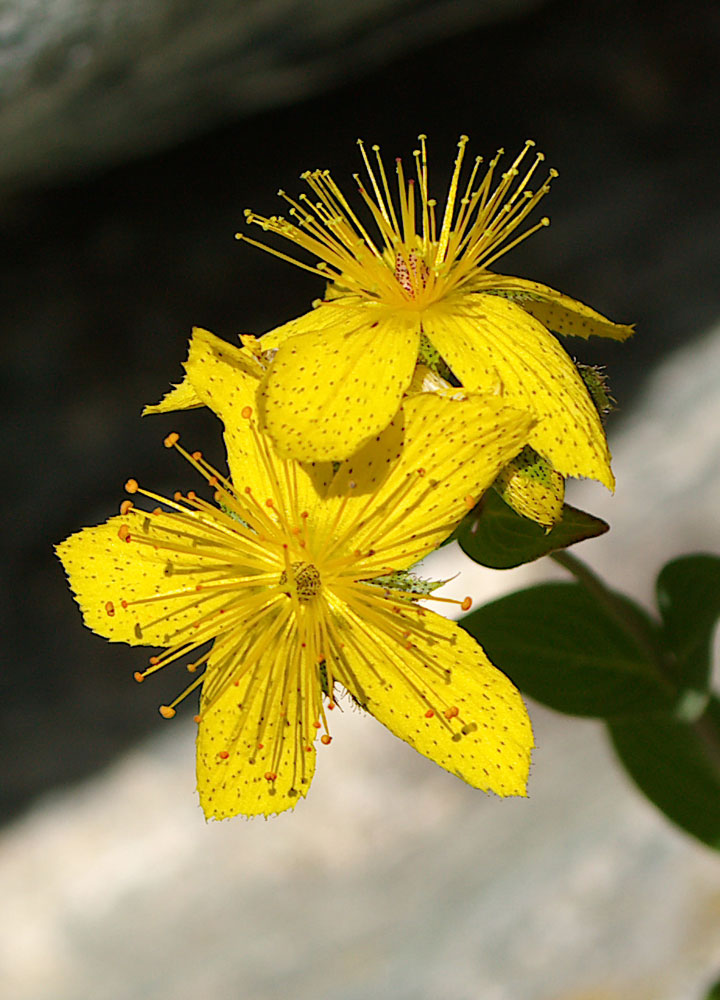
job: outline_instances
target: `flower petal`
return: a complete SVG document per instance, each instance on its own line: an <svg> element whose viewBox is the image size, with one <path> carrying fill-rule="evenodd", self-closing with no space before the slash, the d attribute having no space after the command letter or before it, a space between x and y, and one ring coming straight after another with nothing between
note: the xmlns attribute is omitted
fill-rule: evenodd
<svg viewBox="0 0 720 1000"><path fill-rule="evenodd" d="M398 569L412 565L444 540L495 479L502 467L524 447L534 421L528 413L508 407L502 398L485 395L470 395L464 399L448 399L436 393L422 393L407 399L387 430L351 459L341 465L329 489L322 514L334 525L336 551L370 552L362 561L361 573L367 577L383 573L388 566Z"/></svg>
<svg viewBox="0 0 720 1000"><path fill-rule="evenodd" d="M239 491L248 486L260 501L271 499L279 508L289 512L306 510L311 511L319 501L318 490L323 488L332 477L332 465L289 468L288 463L278 458L258 430L256 394L262 369L250 351L229 344L205 330L195 329L186 365L186 379L198 396L225 424L225 440L231 480Z"/></svg>
<svg viewBox="0 0 720 1000"><path fill-rule="evenodd" d="M275 443L279 454L302 461L342 460L349 457L371 437L384 429L397 411L401 398L411 379L419 347L419 324L416 316L391 314L371 304L359 307L327 303L310 314L317 320L317 328L286 340L278 350L259 395L261 423Z"/></svg>
<svg viewBox="0 0 720 1000"><path fill-rule="evenodd" d="M634 333L634 326L614 323L587 305L543 284L522 278L492 274L477 287L478 291L499 291L514 300L548 329L557 334L581 337L587 339L591 336L599 336L621 341L625 340Z"/></svg>
<svg viewBox="0 0 720 1000"><path fill-rule="evenodd" d="M280 630L273 644L252 669L253 646L262 642L266 621L260 635L256 631L229 645L216 644L203 688L197 742L197 777L200 802L207 818L225 819L237 815L269 815L293 808L308 792L315 768L316 755L314 741L318 731L311 725L317 718L320 695L318 678L307 675L301 656L298 638L292 626ZM234 661L243 672L236 683L223 684L219 696L213 691L216 674L226 674Z"/></svg>
<svg viewBox="0 0 720 1000"><path fill-rule="evenodd" d="M196 637L195 622L221 606L227 595L200 595L196 589L215 576L222 562L199 554L174 553L170 556L139 539L152 537L177 541L177 534L163 529L162 524L174 524L171 514L157 516L135 513L133 517L113 517L103 524L80 530L55 547L64 566L87 626L107 639L136 645L167 646L182 640L185 631L190 639ZM123 526L130 529L130 541L121 540L118 533ZM135 601L147 602L136 606Z"/></svg>
<svg viewBox="0 0 720 1000"><path fill-rule="evenodd" d="M480 645L456 624L424 609L396 608L395 612L363 608L361 599L349 607L338 602L336 612L344 646L338 653L346 667L339 679L357 701L399 738L472 786L504 796L525 796L533 741L531 725L520 694L505 675L490 663ZM392 636L404 630L409 634L408 649Z"/></svg>
<svg viewBox="0 0 720 1000"><path fill-rule="evenodd" d="M540 419L529 436L529 443L564 476L583 476L596 479L612 490L615 482L610 467L610 455L600 417L572 361L560 345L541 323L514 303L495 295L483 294L452 301L427 311L424 320L424 330L465 387L479 390L490 387L500 378L503 386L503 397L508 404L528 410Z"/></svg>

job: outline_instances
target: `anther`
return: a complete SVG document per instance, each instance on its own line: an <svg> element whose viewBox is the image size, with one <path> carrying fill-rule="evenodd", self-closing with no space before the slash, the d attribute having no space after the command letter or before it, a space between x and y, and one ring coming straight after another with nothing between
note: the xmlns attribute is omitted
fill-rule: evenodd
<svg viewBox="0 0 720 1000"><path fill-rule="evenodd" d="M170 719L174 717L176 713L175 709L170 706L163 705L159 707L159 712L164 719Z"/></svg>
<svg viewBox="0 0 720 1000"><path fill-rule="evenodd" d="M321 737L321 743L324 745L328 745L332 742L332 738L331 736L327 734L323 734Z"/></svg>
<svg viewBox="0 0 720 1000"><path fill-rule="evenodd" d="M125 489L128 493L135 494L138 490L139 486L136 480L131 478L126 481L125 485Z"/></svg>
<svg viewBox="0 0 720 1000"><path fill-rule="evenodd" d="M427 718L433 718L435 714L434 710L430 709L428 709L425 714L426 719Z"/></svg>
<svg viewBox="0 0 720 1000"><path fill-rule="evenodd" d="M315 721L313 724L313 725L316 729L320 729L321 728L321 724L319 721Z"/></svg>
<svg viewBox="0 0 720 1000"><path fill-rule="evenodd" d="M274 782L277 778L277 773L269 771L264 773L264 778L269 782Z"/></svg>
<svg viewBox="0 0 720 1000"><path fill-rule="evenodd" d="M196 724L200 722L202 718L201 715L197 714L193 716L193 720Z"/></svg>
<svg viewBox="0 0 720 1000"><path fill-rule="evenodd" d="M135 681L138 683L142 683L145 679L145 677L143 673L138 671L136 671L133 676Z"/></svg>
<svg viewBox="0 0 720 1000"><path fill-rule="evenodd" d="M174 447L179 440L179 434L175 432L172 432L166 436L163 442L166 448L170 448Z"/></svg>
<svg viewBox="0 0 720 1000"><path fill-rule="evenodd" d="M105 605L105 610L108 616L114 616L115 612L114 605L112 601L108 601Z"/></svg>
<svg viewBox="0 0 720 1000"><path fill-rule="evenodd" d="M252 407L248 406L244 406L241 411L241 416L245 419L250 419L252 415Z"/></svg>
<svg viewBox="0 0 720 1000"><path fill-rule="evenodd" d="M200 461L202 458L202 452L198 450L197 450L192 453L191 457L196 461Z"/></svg>
<svg viewBox="0 0 720 1000"><path fill-rule="evenodd" d="M463 611L467 611L471 608L472 604L472 599L470 596L466 596L461 603L461 608Z"/></svg>
<svg viewBox="0 0 720 1000"><path fill-rule="evenodd" d="M119 509L119 513L124 516L132 509L134 505L132 501L128 500L124 500L121 504Z"/></svg>
<svg viewBox="0 0 720 1000"><path fill-rule="evenodd" d="M181 502L184 498L182 492L178 491L176 491L173 497L176 502Z"/></svg>
<svg viewBox="0 0 720 1000"><path fill-rule="evenodd" d="M126 524L122 524L118 531L118 538L122 541L129 542L131 537L129 528Z"/></svg>
<svg viewBox="0 0 720 1000"><path fill-rule="evenodd" d="M122 608L127 610L128 604L127 600L123 599L120 603Z"/></svg>
<svg viewBox="0 0 720 1000"><path fill-rule="evenodd" d="M227 760L228 759L230 755L228 751L227 750L223 750L218 753L218 757L223 760Z"/></svg>
<svg viewBox="0 0 720 1000"><path fill-rule="evenodd" d="M466 495L464 498L464 503L468 509L472 509L475 505L475 499L470 495Z"/></svg>
<svg viewBox="0 0 720 1000"><path fill-rule="evenodd" d="M448 719L456 718L459 714L459 710L457 706L452 706L446 710L443 714Z"/></svg>

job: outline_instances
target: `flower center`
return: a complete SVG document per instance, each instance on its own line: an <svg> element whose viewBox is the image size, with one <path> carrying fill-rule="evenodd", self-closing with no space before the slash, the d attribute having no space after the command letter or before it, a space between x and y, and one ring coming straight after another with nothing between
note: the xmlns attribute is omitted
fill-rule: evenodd
<svg viewBox="0 0 720 1000"><path fill-rule="evenodd" d="M291 562L290 569L292 580L295 585L298 599L301 603L307 603L321 591L321 578L317 567L310 562ZM286 570L281 573L279 582L281 586L288 583L288 574Z"/></svg>

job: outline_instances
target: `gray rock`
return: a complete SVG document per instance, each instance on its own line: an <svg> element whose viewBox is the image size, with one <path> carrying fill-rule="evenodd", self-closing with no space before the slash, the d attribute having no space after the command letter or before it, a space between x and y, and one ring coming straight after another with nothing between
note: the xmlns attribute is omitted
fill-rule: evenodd
<svg viewBox="0 0 720 1000"><path fill-rule="evenodd" d="M161 149L240 115L296 101L340 81L371 71L400 53L460 32L480 22L521 11L539 0L342 0L209 0L203 4L188 0L6 0L0 6L0 186L11 189L66 178L76 173Z"/></svg>

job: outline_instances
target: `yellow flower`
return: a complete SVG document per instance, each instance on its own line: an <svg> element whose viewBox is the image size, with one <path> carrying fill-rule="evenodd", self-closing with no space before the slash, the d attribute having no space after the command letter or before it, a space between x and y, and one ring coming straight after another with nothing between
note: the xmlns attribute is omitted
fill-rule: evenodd
<svg viewBox="0 0 720 1000"><path fill-rule="evenodd" d="M532 419L493 396L470 395L459 400L428 392L407 400L382 434L347 463L304 465L279 458L257 425L254 404L259 366L248 350L231 347L204 331L195 331L184 386L174 392L181 405L207 404L224 420L230 478L221 475L198 453L186 453L173 433L165 443L178 449L215 490L215 505L191 493L167 501L130 480L126 488L159 506L141 511L128 499L107 523L82 530L57 546L88 627L111 640L162 647L139 680L175 661L187 661L190 672L204 671L162 714L169 717L187 692L202 686L197 743L198 786L201 804L208 818L275 813L292 807L307 793L314 770L316 741L329 744L328 710L335 708L338 686L412 747L474 786L503 795L525 795L533 734L520 695L466 631L421 605L428 593L398 586L387 574L407 569L442 541L527 439Z"/></svg>
<svg viewBox="0 0 720 1000"><path fill-rule="evenodd" d="M305 264L238 233L239 237L325 278L330 284L325 299L310 312L272 332L279 348L259 397L261 422L282 455L303 461L347 458L390 423L410 382L419 352L430 343L466 389L488 391L500 381L507 403L531 412L537 419L528 443L563 476L587 476L614 487L606 439L598 414L572 361L548 330L583 337L595 334L623 341L633 329L614 324L587 306L537 282L497 274L489 270L499 257L549 221L546 217L517 236L518 229L548 191L554 170L532 194L528 186L544 156L538 152L529 166L522 163L533 143L529 142L505 172L496 177L501 150L481 177L479 157L465 182L460 183L467 136L462 137L442 217L430 195L425 137L420 135L420 148L415 151L416 178L406 179L401 161L397 160L397 194L393 200L385 167L375 146L375 166L360 142L368 183L356 178L369 225L364 222L327 171L313 170L302 175L312 193L294 200L281 191L294 221L246 212L247 221L285 238L309 253L314 262Z"/></svg>

